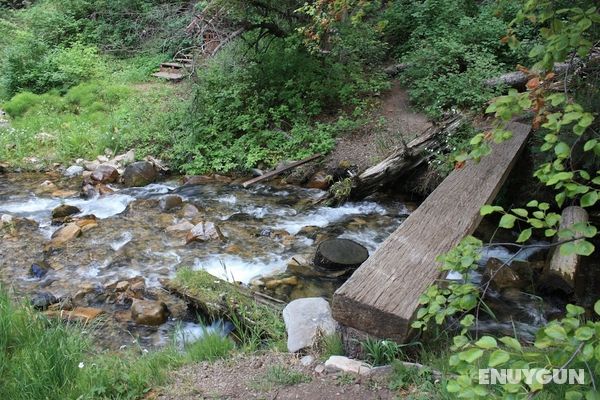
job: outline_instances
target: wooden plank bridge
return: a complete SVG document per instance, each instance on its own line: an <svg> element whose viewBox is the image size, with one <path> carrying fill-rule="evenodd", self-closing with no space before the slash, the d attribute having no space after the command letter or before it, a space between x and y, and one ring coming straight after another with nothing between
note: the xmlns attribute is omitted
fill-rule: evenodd
<svg viewBox="0 0 600 400"><path fill-rule="evenodd" d="M494 200L524 146L530 130L530 126L512 121L507 128L514 133L510 140L494 146L491 154L483 158L479 163L469 162L464 168L453 171L407 220L401 225L334 295L332 307L335 319L341 323L375 336L405 342L410 336L410 323L418 308L418 298L435 280L440 278L439 264L435 259L439 255L447 252L466 236L473 233L481 221L480 207Z"/></svg>

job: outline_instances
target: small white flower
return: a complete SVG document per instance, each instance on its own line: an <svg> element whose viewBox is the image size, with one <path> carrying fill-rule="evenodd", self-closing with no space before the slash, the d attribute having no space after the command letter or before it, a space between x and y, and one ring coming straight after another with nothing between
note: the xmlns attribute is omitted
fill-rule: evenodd
<svg viewBox="0 0 600 400"><path fill-rule="evenodd" d="M149 352L147 348L146 350L145 348L141 351L145 354Z"/></svg>
<svg viewBox="0 0 600 400"><path fill-rule="evenodd" d="M80 369L84 368L85 365L84 362L80 362L78 365L78 366Z"/></svg>
<svg viewBox="0 0 600 400"><path fill-rule="evenodd" d="M119 350L123 350L127 348L127 345L123 345L119 347Z"/></svg>

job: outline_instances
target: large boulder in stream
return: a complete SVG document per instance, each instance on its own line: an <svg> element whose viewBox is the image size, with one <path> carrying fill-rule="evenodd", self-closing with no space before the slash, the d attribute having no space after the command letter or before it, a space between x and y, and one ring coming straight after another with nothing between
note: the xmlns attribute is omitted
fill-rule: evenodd
<svg viewBox="0 0 600 400"><path fill-rule="evenodd" d="M157 172L154 166L151 162L145 161L140 161L133 163L126 167L123 173L123 182L125 186L130 187L142 187L154 182L157 178Z"/></svg>
<svg viewBox="0 0 600 400"><path fill-rule="evenodd" d="M333 319L331 309L329 304L324 298L303 298L291 302L283 309L283 316L288 336L287 346L289 352L296 352L305 348L313 346L318 338L318 334L331 335L335 333L337 328L337 322Z"/></svg>
<svg viewBox="0 0 600 400"><path fill-rule="evenodd" d="M335 270L352 269L358 268L369 256L369 252L365 247L354 241L347 239L329 239L320 243L315 254L314 263L318 266L327 269Z"/></svg>
<svg viewBox="0 0 600 400"><path fill-rule="evenodd" d="M131 315L135 323L142 325L156 326L161 325L167 321L169 315L169 311L165 303L161 302L146 300L139 300L137 299L133 301L131 308Z"/></svg>

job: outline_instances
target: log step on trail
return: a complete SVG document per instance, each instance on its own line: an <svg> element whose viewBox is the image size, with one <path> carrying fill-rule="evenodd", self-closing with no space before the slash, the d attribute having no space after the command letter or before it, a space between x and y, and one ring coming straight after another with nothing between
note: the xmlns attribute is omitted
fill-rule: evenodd
<svg viewBox="0 0 600 400"><path fill-rule="evenodd" d="M437 256L448 251L466 236L473 233L481 220L480 207L492 201L506 179L525 143L531 127L514 121L506 128L514 133L510 140L494 146L491 154L485 157L478 163L470 162L463 168L452 172L424 202L407 219L352 276L346 283L335 292L332 305L334 318L343 324L379 337L404 342L409 339L411 321L419 306L418 297L440 277L439 263L435 260Z"/></svg>

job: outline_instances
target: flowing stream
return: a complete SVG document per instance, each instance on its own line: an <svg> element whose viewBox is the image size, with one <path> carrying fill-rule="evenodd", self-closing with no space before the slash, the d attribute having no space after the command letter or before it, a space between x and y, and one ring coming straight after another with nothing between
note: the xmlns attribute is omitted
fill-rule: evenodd
<svg viewBox="0 0 600 400"><path fill-rule="evenodd" d="M310 261L319 240L338 237L353 239L368 248L370 254L399 226L415 206L395 196L385 195L359 202L351 202L337 208L314 205L326 192L287 186L258 185L248 189L235 185L215 183L182 187L175 179L139 188L117 189L114 193L86 200L78 196L78 181L51 176L60 190L51 192L43 188L48 174L8 174L0 177L0 213L22 219L13 235L4 235L0 248L0 282L22 297L33 297L46 292L59 299L91 296L88 305L107 309L105 288L127 279L141 278L154 297L165 301L174 312L168 323L156 328L135 326L125 314L129 304L112 301L108 311L117 324L103 324L102 337L109 348L128 343L132 334L139 343L149 346L164 344L176 325L181 327L175 337L198 337L207 328L195 323L195 317L185 313L188 305L161 290L161 279L174 277L179 268L203 269L220 278L247 284L285 273L289 259L300 256ZM535 329L548 321L545 316L555 311L537 297L516 290L499 293L490 290L487 296L498 318L484 320L479 327L483 331L502 331L508 334L516 330L525 339L530 338ZM57 251L44 248L58 226L51 224L52 209L62 204L74 205L81 210L80 215L95 215L99 224ZM269 294L287 301L303 297L321 296L329 298L342 283L341 279L299 277L294 285L284 285ZM219 226L226 239L222 241L195 242L186 244L185 234L175 234L167 229L183 222L211 221ZM172 194L180 195L186 205L195 205L198 215L189 215L189 206L163 212L159 199ZM489 246L484 249L481 262L482 268L490 257L506 261L512 254L503 247ZM37 277L32 274L32 264L50 267L45 275ZM481 282L481 274L477 273L471 279L477 283ZM534 254L520 254L518 258L526 260ZM218 324L207 329L226 329Z"/></svg>
<svg viewBox="0 0 600 400"><path fill-rule="evenodd" d="M74 194L64 198L41 192L42 182L49 178L42 174L15 174L3 176L0 182L0 213L27 219L35 222L20 228L16 236L2 241L0 248L0 280L20 295L31 297L41 292L47 292L58 298L74 297L84 288L103 288L115 282L140 276L144 278L146 287L159 289L161 278L172 278L180 267L203 269L218 277L247 284L255 279L284 272L291 257L301 255L309 260L316 247L315 240L332 237L342 237L356 240L373 252L382 241L401 224L410 211L400 199L385 197L347 204L337 208L311 205L326 192L292 186L276 186L260 185L247 189L234 185L214 183L183 187L175 180L158 183L141 188L120 189L112 194L85 200ZM44 247L58 226L51 224L51 211L60 204L74 205L81 210L80 215L96 215L98 226L69 242L62 250L45 251ZM219 226L227 240L185 244L185 236L169 233L167 228L185 221L195 223L201 220L211 221ZM306 279L279 296L288 299L311 296L330 296L342 281L329 279ZM185 216L181 207L170 211L161 211L159 200L168 193L182 196L185 204L193 204L200 212L194 217ZM41 279L31 275L31 265L43 263L51 268ZM160 327L151 342L162 342L173 323ZM56 182L62 189L76 189L77 179ZM187 323L189 330L197 329Z"/></svg>

